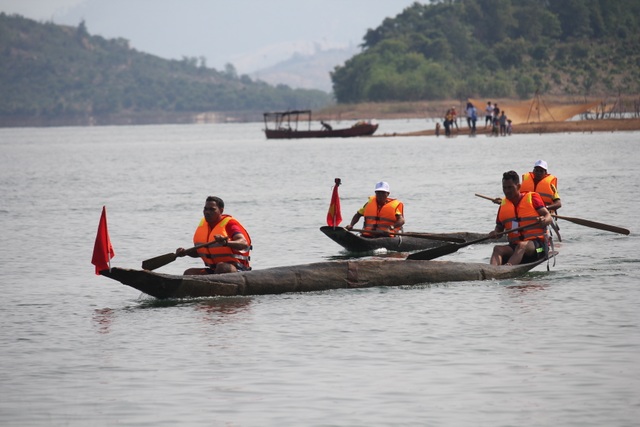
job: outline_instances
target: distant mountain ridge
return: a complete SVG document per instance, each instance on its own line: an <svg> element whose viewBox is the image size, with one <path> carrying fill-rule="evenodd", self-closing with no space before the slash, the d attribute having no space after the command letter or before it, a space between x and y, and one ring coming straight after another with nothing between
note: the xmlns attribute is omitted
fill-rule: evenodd
<svg viewBox="0 0 640 427"><path fill-rule="evenodd" d="M333 91L330 73L334 71L335 67L343 65L350 58L357 54L361 50L353 46L342 49L333 48L335 49L319 50L312 54L296 54L287 60L278 63L272 66L264 68L250 74L252 78L263 81L273 85L286 84L296 88L313 89L321 90L328 93Z"/></svg>
<svg viewBox="0 0 640 427"><path fill-rule="evenodd" d="M255 81L246 75L239 76L231 65L221 72L207 67L197 58L184 58L180 61L164 59L131 49L126 39L107 39L89 34L83 21L76 27L37 22L17 15L0 14L0 124L39 123L56 123L65 122L77 124L125 122L136 123L154 121L156 116L162 120L191 121L205 113L217 112L222 117L245 117L259 118L263 111L294 109L318 109L333 103L330 94L317 90L295 89L284 85L273 86L261 81Z"/></svg>

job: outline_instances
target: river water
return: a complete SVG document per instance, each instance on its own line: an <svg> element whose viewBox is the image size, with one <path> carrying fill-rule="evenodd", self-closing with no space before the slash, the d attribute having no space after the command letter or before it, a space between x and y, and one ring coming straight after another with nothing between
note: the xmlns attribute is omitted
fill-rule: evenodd
<svg viewBox="0 0 640 427"><path fill-rule="evenodd" d="M517 135L509 137L402 137L283 141L266 141L260 123L236 124L0 129L0 283L3 297L0 336L0 424L8 426L289 426L637 426L640 418L640 302L639 133ZM490 231L497 207L473 193L501 196L501 173L510 169L525 173L539 157L548 160L550 171L558 176L564 206L559 214L630 228L628 237L561 221L562 242L555 242L560 254L548 273L543 265L518 280L450 283L394 288L378 288L264 296L158 301L110 279L95 275L90 260L102 205L106 205L115 266L137 269L142 260L189 245L207 195L218 195L226 201L226 211L239 219L253 236L253 269L322 261L347 255L317 229L324 224L334 178L339 177L344 225L372 193L376 181L389 181L392 195L405 202L406 232ZM442 259L488 263L492 246L479 243ZM423 121L380 121L380 133L406 132L430 126ZM199 261L181 258L158 271L179 274Z"/></svg>

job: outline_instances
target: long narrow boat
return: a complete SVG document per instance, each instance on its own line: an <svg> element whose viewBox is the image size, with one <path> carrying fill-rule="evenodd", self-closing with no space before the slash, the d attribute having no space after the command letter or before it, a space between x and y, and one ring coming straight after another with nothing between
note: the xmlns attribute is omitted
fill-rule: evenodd
<svg viewBox="0 0 640 427"><path fill-rule="evenodd" d="M336 227L324 226L319 228L323 233L350 252L368 252L380 249L385 249L390 251L405 252L430 249L449 244L450 242L439 240L399 235L391 237L386 237L366 238L351 232L342 227ZM450 237L460 239L464 239L465 241L476 240L486 236L486 233L461 232L455 232L451 233L433 233L433 235L443 237Z"/></svg>
<svg viewBox="0 0 640 427"><path fill-rule="evenodd" d="M384 258L372 258L360 260L331 261L224 274L200 276L188 276L164 274L145 270L124 269L115 267L110 270L101 271L102 275L113 279L158 299L221 296L279 294L283 293L323 291L335 289L392 286L406 286L427 283L517 278L546 260L541 260L533 263L510 266L494 266L482 263L469 263L445 261L420 261Z"/></svg>
<svg viewBox="0 0 640 427"><path fill-rule="evenodd" d="M338 138L365 136L373 135L378 128L378 124L367 121L360 121L347 128L334 129L326 126L322 129L311 129L311 110L295 110L293 111L264 113L265 135L267 139L291 139L314 138Z"/></svg>

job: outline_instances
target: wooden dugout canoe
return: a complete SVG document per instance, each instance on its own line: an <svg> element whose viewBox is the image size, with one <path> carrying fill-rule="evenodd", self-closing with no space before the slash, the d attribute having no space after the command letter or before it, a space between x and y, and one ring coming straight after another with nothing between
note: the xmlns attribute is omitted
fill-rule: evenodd
<svg viewBox="0 0 640 427"><path fill-rule="evenodd" d="M402 236L366 238L349 231L342 227L336 227L324 226L319 228L323 233L350 252L368 252L380 249L385 249L390 251L407 252L431 249L452 243L440 240L434 240L418 237ZM486 233L460 232L455 232L451 233L431 233L437 236L459 238L466 241L477 240L488 235Z"/></svg>
<svg viewBox="0 0 640 427"><path fill-rule="evenodd" d="M444 261L420 261L383 258L373 258L362 260L332 261L225 274L200 276L188 276L164 274L145 270L124 269L115 267L110 270L105 270L100 273L158 299L222 296L279 294L294 292L310 292L336 289L390 286L408 286L416 284L515 278L522 275L546 260L541 260L533 263L510 266L492 266L488 264Z"/></svg>

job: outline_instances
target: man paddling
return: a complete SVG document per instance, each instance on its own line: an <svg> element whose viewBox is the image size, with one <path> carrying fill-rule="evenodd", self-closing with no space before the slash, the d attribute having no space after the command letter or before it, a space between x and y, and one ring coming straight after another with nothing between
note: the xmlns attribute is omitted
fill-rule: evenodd
<svg viewBox="0 0 640 427"><path fill-rule="evenodd" d="M546 207L550 212L555 213L556 210L562 207L562 203L557 188L557 177L547 172L548 168L547 162L543 160L537 160L534 165L533 171L522 175L522 180L521 191L535 191L540 195Z"/></svg>
<svg viewBox="0 0 640 427"><path fill-rule="evenodd" d="M216 242L196 249L186 250L182 248L178 248L175 253L179 257L187 255L193 257L201 257L205 264L205 268L188 268L183 275L194 275L217 274L250 270L249 259L249 254L251 247L251 240L245 228L232 216L224 214L224 201L218 197L208 196L203 211L204 216L194 234L193 243L197 245L208 242Z"/></svg>
<svg viewBox="0 0 640 427"><path fill-rule="evenodd" d="M371 196L362 208L358 210L351 220L350 224L344 228L351 231L360 218L364 216L364 224L362 236L367 237L376 237L389 236L385 232L392 231L399 232L405 223L403 212L403 203L396 199L389 198L390 188L387 182L382 181L377 183L374 190L376 196Z"/></svg>
<svg viewBox="0 0 640 427"><path fill-rule="evenodd" d="M522 192L518 173L514 171L508 171L503 174L502 185L504 196L498 210L495 229L488 234L492 238L496 238L502 231L523 227L527 228L514 232L508 233L508 245L495 245L490 261L491 265L516 265L522 262L531 262L545 257L550 237L546 228L553 220L539 194L535 192Z"/></svg>
<svg viewBox="0 0 640 427"><path fill-rule="evenodd" d="M535 162L533 171L522 175L522 182L521 191L535 191L540 195L546 207L552 215L556 213L557 209L562 208L562 203L557 188L557 177L548 173L548 166L545 160L540 159ZM561 237L559 231L559 227L555 221L552 221L551 226L557 234L559 240L561 241Z"/></svg>

